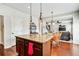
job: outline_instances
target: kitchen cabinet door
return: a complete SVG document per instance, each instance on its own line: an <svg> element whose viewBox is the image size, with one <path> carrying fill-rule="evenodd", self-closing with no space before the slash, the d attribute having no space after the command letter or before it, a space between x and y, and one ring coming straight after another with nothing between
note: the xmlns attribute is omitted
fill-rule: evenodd
<svg viewBox="0 0 79 59"><path fill-rule="evenodd" d="M16 50L19 56L24 56L24 40L19 39L18 41L17 39L16 46Z"/></svg>

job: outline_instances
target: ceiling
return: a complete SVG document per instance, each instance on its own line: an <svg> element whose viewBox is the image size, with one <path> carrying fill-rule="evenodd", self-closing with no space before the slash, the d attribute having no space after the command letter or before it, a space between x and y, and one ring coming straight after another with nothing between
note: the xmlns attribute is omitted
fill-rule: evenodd
<svg viewBox="0 0 79 59"><path fill-rule="evenodd" d="M42 10L43 16L50 16L51 15L51 11L53 11L53 14L56 15L67 13L68 13L79 10L79 4L77 3L42 3ZM30 4L28 3L3 3L3 4L16 9L25 13L30 14L30 9L28 8ZM32 15L38 17L39 17L40 11L40 3L32 3Z"/></svg>

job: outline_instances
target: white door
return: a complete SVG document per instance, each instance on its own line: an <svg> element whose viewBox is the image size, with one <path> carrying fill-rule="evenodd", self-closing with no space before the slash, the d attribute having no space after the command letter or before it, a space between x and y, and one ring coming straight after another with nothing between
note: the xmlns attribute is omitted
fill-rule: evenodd
<svg viewBox="0 0 79 59"><path fill-rule="evenodd" d="M11 20L11 16L5 16L4 19L4 48L8 48L12 46L12 42L11 35L12 30L10 29L12 29Z"/></svg>

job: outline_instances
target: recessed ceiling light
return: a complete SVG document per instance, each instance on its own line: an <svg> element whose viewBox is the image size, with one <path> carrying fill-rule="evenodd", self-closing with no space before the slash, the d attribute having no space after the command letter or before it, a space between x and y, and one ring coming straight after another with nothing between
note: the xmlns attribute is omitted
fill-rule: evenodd
<svg viewBox="0 0 79 59"><path fill-rule="evenodd" d="M30 8L30 6L27 7Z"/></svg>

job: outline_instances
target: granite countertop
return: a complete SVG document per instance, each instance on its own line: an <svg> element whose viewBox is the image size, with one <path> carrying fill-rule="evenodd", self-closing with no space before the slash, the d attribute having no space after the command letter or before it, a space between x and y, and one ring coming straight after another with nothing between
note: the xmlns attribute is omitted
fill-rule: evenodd
<svg viewBox="0 0 79 59"><path fill-rule="evenodd" d="M44 43L52 39L53 35L51 34L42 34L44 35L34 34L30 35L29 33L28 35L26 34L24 35L15 36L21 38L28 40L35 41L35 42Z"/></svg>

